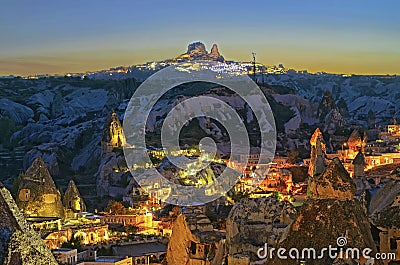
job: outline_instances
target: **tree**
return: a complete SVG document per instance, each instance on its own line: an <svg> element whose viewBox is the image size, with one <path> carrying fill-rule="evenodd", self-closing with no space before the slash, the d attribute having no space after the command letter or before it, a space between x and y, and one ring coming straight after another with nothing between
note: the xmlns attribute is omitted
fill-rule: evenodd
<svg viewBox="0 0 400 265"><path fill-rule="evenodd" d="M106 207L105 210L106 211L112 214L117 215L125 214L126 213L126 209L122 203L120 202L111 200Z"/></svg>
<svg viewBox="0 0 400 265"><path fill-rule="evenodd" d="M23 174L22 173L20 174L14 179L12 187L11 192L14 196L16 199L18 196L18 192L21 181L23 177Z"/></svg>
<svg viewBox="0 0 400 265"><path fill-rule="evenodd" d="M127 225L126 227L125 225L125 230L127 234L134 234L138 231L138 227L133 225Z"/></svg>
<svg viewBox="0 0 400 265"><path fill-rule="evenodd" d="M287 162L291 164L293 164L297 163L299 156L299 152L295 150L294 151L290 151L288 154L288 158Z"/></svg>
<svg viewBox="0 0 400 265"><path fill-rule="evenodd" d="M162 161L162 159L155 155L151 153L148 154L151 161L155 166L159 165Z"/></svg>
<svg viewBox="0 0 400 265"><path fill-rule="evenodd" d="M369 109L368 116L368 127L370 128L374 128L376 123L376 116L374 111L370 110Z"/></svg>
<svg viewBox="0 0 400 265"><path fill-rule="evenodd" d="M274 198L280 201L282 200L282 195L279 191L275 191L273 194L273 198Z"/></svg>
<svg viewBox="0 0 400 265"><path fill-rule="evenodd" d="M7 117L1 117L0 120L0 144L3 144L6 148L11 147L10 144L10 138L15 131L16 129L15 124L13 120Z"/></svg>
<svg viewBox="0 0 400 265"><path fill-rule="evenodd" d="M69 240L66 242L62 243L61 248L64 248L77 249L79 253L80 252L83 251L83 247L81 243L82 238L79 236L75 237L73 237Z"/></svg>

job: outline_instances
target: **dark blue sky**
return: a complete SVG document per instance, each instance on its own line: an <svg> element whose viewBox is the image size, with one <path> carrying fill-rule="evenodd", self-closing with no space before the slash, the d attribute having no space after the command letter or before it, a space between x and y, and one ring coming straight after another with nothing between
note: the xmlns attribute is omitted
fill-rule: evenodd
<svg viewBox="0 0 400 265"><path fill-rule="evenodd" d="M60 73L102 69L122 65L130 65L149 61L175 57L185 51L188 43L199 40L204 42L209 50L213 43L217 43L222 54L228 59L247 61L251 59L251 51L257 51L257 60L268 65L282 63L289 67L319 71L350 73L400 73L400 1L389 1L352 0L318 1L314 0L234 1L123 1L86 0L82 1L37 1L4 1L0 5L0 75L13 74Z"/></svg>

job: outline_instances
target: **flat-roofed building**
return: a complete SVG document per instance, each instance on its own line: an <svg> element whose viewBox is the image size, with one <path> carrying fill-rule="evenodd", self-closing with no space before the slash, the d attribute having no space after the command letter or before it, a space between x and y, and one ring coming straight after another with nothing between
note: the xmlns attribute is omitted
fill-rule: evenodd
<svg viewBox="0 0 400 265"><path fill-rule="evenodd" d="M87 261L79 263L78 265L133 265L133 261L131 257L125 257L107 256L101 256L97 258L93 261Z"/></svg>
<svg viewBox="0 0 400 265"><path fill-rule="evenodd" d="M166 255L167 246L159 242L150 242L146 243L142 243L116 246L113 247L113 254L120 256L129 256L133 258L133 264L137 265L138 264L146 264L161 263Z"/></svg>
<svg viewBox="0 0 400 265"><path fill-rule="evenodd" d="M77 249L74 249L62 248L60 249L54 249L53 248L52 253L55 258L60 264L64 264L73 265L77 264Z"/></svg>

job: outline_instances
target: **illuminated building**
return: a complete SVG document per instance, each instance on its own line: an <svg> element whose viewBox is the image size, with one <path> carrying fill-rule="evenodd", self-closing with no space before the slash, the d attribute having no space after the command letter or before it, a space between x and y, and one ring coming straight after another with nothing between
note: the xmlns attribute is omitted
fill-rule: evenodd
<svg viewBox="0 0 400 265"><path fill-rule="evenodd" d="M388 134L395 137L400 137L400 124L395 124L391 125L388 125Z"/></svg>
<svg viewBox="0 0 400 265"><path fill-rule="evenodd" d="M133 264L157 264L161 262L164 258L166 253L167 247L166 245L159 242L148 242L144 243L139 243L129 244L121 246L113 246L113 253L117 256L128 256L132 257Z"/></svg>
<svg viewBox="0 0 400 265"><path fill-rule="evenodd" d="M53 255L60 264L73 265L75 265L77 262L77 249L67 249L64 248L60 249L53 249L52 252Z"/></svg>
<svg viewBox="0 0 400 265"><path fill-rule="evenodd" d="M49 233L43 240L50 249L56 249L60 248L62 244L74 238L79 238L82 245L95 244L108 241L110 239L109 236L108 226L106 225L96 226L88 226L64 228L62 230Z"/></svg>
<svg viewBox="0 0 400 265"><path fill-rule="evenodd" d="M338 156L342 161L344 166L349 173L352 178L355 174L357 169L357 175L361 175L361 160L360 153L364 158L364 169L369 170L379 166L388 165L393 164L400 163L400 152L378 152L380 151L391 150L383 140L375 141L382 144L379 146L371 146L373 145L367 142L366 136L362 137L356 129L350 136L347 142L342 145L342 150L338 150ZM357 157L357 161L353 161L356 159Z"/></svg>
<svg viewBox="0 0 400 265"><path fill-rule="evenodd" d="M126 145L126 141L125 136L123 132L121 123L117 115L113 109L110 114L107 117L103 128L101 145L102 147L102 154L110 152L115 148L121 148Z"/></svg>
<svg viewBox="0 0 400 265"><path fill-rule="evenodd" d="M132 258L130 257L121 257L107 256L101 257L103 256L99 256L93 261L87 261L79 263L77 264L80 265L132 265L134 264Z"/></svg>

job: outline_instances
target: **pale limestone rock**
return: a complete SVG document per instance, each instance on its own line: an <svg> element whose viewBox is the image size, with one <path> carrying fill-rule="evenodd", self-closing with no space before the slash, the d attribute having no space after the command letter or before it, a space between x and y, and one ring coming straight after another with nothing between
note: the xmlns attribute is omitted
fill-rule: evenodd
<svg viewBox="0 0 400 265"><path fill-rule="evenodd" d="M16 124L22 124L31 119L34 117L34 113L32 109L24 105L22 105L11 100L5 98L1 98L0 101L0 116L4 116L8 117L13 120Z"/></svg>

